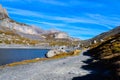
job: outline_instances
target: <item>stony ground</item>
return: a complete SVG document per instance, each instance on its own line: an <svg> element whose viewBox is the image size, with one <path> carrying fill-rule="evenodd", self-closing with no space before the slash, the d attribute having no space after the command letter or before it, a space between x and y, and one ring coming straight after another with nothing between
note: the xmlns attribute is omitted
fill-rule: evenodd
<svg viewBox="0 0 120 80"><path fill-rule="evenodd" d="M44 61L35 63L31 63L26 65L22 65L13 67L8 67L1 69L0 70L0 80L72 80L73 77L82 76L89 74L90 72L85 70L81 68L83 65L87 65L81 61L84 61L90 58L90 57L82 55L84 54L79 54L81 55L73 57L68 57L63 59L55 60Z"/></svg>

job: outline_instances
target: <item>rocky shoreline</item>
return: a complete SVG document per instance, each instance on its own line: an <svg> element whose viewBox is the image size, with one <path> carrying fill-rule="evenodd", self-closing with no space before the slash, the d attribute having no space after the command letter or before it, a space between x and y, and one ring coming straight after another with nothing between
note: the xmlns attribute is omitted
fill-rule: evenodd
<svg viewBox="0 0 120 80"><path fill-rule="evenodd" d="M25 64L34 63L40 61L52 60L64 58L72 56L70 57L74 56L78 56L82 51L83 53L83 50L73 50L75 51L65 52L66 53L62 52L60 53L48 58L47 57L43 58L36 58L28 60L24 60L19 62L15 62L4 65L1 65L0 68L11 67Z"/></svg>
<svg viewBox="0 0 120 80"><path fill-rule="evenodd" d="M84 65L88 65L83 62L84 61L90 58L91 57L85 56L84 56L82 52L79 56L69 57L64 58L55 60L40 61L40 62L25 64L27 65L22 65L11 67L7 67L0 69L0 80L72 80L73 78L74 77L79 76L83 76L91 73L90 72L90 71L82 69L81 67Z"/></svg>

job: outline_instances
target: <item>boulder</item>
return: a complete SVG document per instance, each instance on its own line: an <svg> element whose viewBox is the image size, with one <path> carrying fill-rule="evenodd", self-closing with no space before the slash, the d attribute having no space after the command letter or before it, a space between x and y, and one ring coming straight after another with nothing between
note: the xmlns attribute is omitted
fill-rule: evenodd
<svg viewBox="0 0 120 80"><path fill-rule="evenodd" d="M64 52L68 52L66 51L64 46L59 47L58 49L54 49L49 51L48 52L46 55L46 57L50 58L51 57L56 56L54 55L60 54Z"/></svg>
<svg viewBox="0 0 120 80"><path fill-rule="evenodd" d="M52 57L59 53L58 50L52 50L48 51L48 53L46 55L46 57L49 57L47 58Z"/></svg>

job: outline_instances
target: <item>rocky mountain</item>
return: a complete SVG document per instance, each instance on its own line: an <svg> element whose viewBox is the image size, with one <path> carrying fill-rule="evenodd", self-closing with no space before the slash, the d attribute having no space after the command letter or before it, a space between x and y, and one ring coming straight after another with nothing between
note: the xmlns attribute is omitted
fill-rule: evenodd
<svg viewBox="0 0 120 80"><path fill-rule="evenodd" d="M85 46L90 46L90 45L102 42L106 41L106 39L110 38L110 37L120 33L120 26L117 27L107 32L102 33L92 38L87 40L81 41L81 44Z"/></svg>
<svg viewBox="0 0 120 80"><path fill-rule="evenodd" d="M1 4L0 7L0 20L6 18L8 18L8 14L6 9L4 8L2 8Z"/></svg>
<svg viewBox="0 0 120 80"><path fill-rule="evenodd" d="M45 44L46 46L46 44L52 46L60 46L64 45L68 46L73 45L77 45L76 41L79 41L79 39L77 39L70 37L67 33L57 30L53 29L49 30L44 30L38 27L29 25L22 23L20 23L10 18L10 16L8 14L7 10L0 5L0 44L19 44L32 45L30 44L35 45L41 45ZM69 41L72 43L67 42Z"/></svg>
<svg viewBox="0 0 120 80"><path fill-rule="evenodd" d="M8 14L6 9L4 8L2 8L1 4L0 7L0 30L4 30L4 31L9 29L10 30L14 32L17 32L15 33L26 37L26 35L34 35L38 37L39 37L41 36L37 36L44 32L44 30L42 30L34 26L27 25L22 23L17 22L11 19L10 18ZM30 38L29 36L28 38Z"/></svg>
<svg viewBox="0 0 120 80"><path fill-rule="evenodd" d="M58 39L61 38L59 39L64 38L62 39L66 38L70 38L68 36L70 35L66 34L63 32L56 30L52 29L54 30L45 30L38 28L38 27L25 24L17 22L10 18L8 14L7 10L0 5L0 30L4 30L4 31L9 29L10 30L16 33L17 34L19 34L21 36L32 39L42 40L46 39L46 36L43 35L47 35L50 34L48 35L53 34L51 36L54 34L53 38L56 38Z"/></svg>

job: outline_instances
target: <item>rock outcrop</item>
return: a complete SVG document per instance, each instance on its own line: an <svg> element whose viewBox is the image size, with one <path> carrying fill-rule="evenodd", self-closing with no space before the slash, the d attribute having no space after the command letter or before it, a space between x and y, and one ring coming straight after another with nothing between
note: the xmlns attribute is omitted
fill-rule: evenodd
<svg viewBox="0 0 120 80"><path fill-rule="evenodd" d="M22 23L17 22L13 20L9 17L6 9L1 6L3 5L0 5L0 31L1 29L4 30L8 29L12 31L13 30L17 33L15 34L19 34L21 36L26 37L32 39L37 39L41 40L46 39L46 37L50 36L49 35L54 37L51 38L53 39L65 39L70 37L65 33L57 30L52 29L54 30L46 30L46 31L39 28L38 27L29 25ZM34 34L35 37L34 38L32 37ZM48 36L44 36L44 35L48 35Z"/></svg>
<svg viewBox="0 0 120 80"><path fill-rule="evenodd" d="M68 39L69 37L67 33L61 32L60 33L56 33L55 36L56 39Z"/></svg>
<svg viewBox="0 0 120 80"><path fill-rule="evenodd" d="M66 46L62 46L57 49L50 50L46 55L46 57L48 57L49 58L54 56L58 54L65 53L66 52L65 47Z"/></svg>
<svg viewBox="0 0 120 80"><path fill-rule="evenodd" d="M5 19L3 18L8 18L8 14L6 9L1 7L3 6L1 4L0 6L0 20Z"/></svg>
<svg viewBox="0 0 120 80"><path fill-rule="evenodd" d="M2 27L12 30L16 30L14 31L27 34L34 35L39 35L39 34L44 32L44 30L41 30L41 29L34 26L27 25L22 23L17 22L8 17L8 15L7 10L0 5L0 27Z"/></svg>

